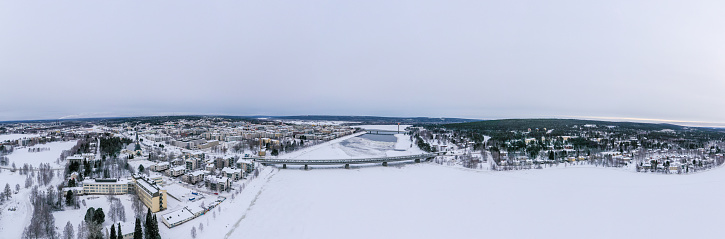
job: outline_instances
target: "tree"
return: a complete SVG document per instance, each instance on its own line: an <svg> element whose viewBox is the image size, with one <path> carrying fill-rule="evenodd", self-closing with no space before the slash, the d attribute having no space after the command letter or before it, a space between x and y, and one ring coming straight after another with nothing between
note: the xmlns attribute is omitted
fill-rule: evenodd
<svg viewBox="0 0 725 239"><path fill-rule="evenodd" d="M161 238L158 225L158 221L156 216L155 213L152 217L152 228L151 226L152 231L151 235L152 239L161 239Z"/></svg>
<svg viewBox="0 0 725 239"><path fill-rule="evenodd" d="M141 224L141 220L137 217L135 222L134 239L143 239L143 234Z"/></svg>
<svg viewBox="0 0 725 239"><path fill-rule="evenodd" d="M276 148L272 150L271 155L274 156L278 156L279 154L278 150Z"/></svg>
<svg viewBox="0 0 725 239"><path fill-rule="evenodd" d="M65 239L73 239L74 235L73 226L70 221L68 221L64 229L62 238Z"/></svg>
<svg viewBox="0 0 725 239"><path fill-rule="evenodd" d="M4 191L3 191L5 195L6 199L7 200L12 197L12 191L10 187L9 183L6 183L6 185Z"/></svg>
<svg viewBox="0 0 725 239"><path fill-rule="evenodd" d="M115 224L112 224L110 231L110 234L109 239L117 239L115 228Z"/></svg>
<svg viewBox="0 0 725 239"><path fill-rule="evenodd" d="M144 166L143 165L139 165L138 169L138 173L143 173L144 171Z"/></svg>
<svg viewBox="0 0 725 239"><path fill-rule="evenodd" d="M202 232L203 232L204 226L203 228L203 223L199 223L199 231Z"/></svg>
<svg viewBox="0 0 725 239"><path fill-rule="evenodd" d="M196 238L196 228L194 227L192 227L191 232L191 236L192 238Z"/></svg>
<svg viewBox="0 0 725 239"><path fill-rule="evenodd" d="M102 209L103 208L97 208L94 215L93 216L93 221L99 224L103 224L103 223L105 220L105 215Z"/></svg>
<svg viewBox="0 0 725 239"><path fill-rule="evenodd" d="M151 239L150 227L151 227L150 225L152 221L151 213L150 209L147 209L146 219L145 222L144 227L144 231L145 239Z"/></svg>
<svg viewBox="0 0 725 239"><path fill-rule="evenodd" d="M91 223L94 219L95 209L93 207L89 207L84 217L85 222Z"/></svg>
<svg viewBox="0 0 725 239"><path fill-rule="evenodd" d="M25 188L30 188L32 186L33 182L31 177L29 175L27 178L26 176L25 184Z"/></svg>
<svg viewBox="0 0 725 239"><path fill-rule="evenodd" d="M81 222L78 226L77 239L86 239L87 237L87 231L86 224L85 222Z"/></svg>
<svg viewBox="0 0 725 239"><path fill-rule="evenodd" d="M15 188L16 192L19 192L20 188L20 185L18 184L16 184Z"/></svg>
<svg viewBox="0 0 725 239"><path fill-rule="evenodd" d="M118 239L123 239L123 234L121 229L121 225L119 221L118 225L117 236Z"/></svg>
<svg viewBox="0 0 725 239"><path fill-rule="evenodd" d="M72 190L68 190L66 194L66 205L72 205L73 201L73 194Z"/></svg>

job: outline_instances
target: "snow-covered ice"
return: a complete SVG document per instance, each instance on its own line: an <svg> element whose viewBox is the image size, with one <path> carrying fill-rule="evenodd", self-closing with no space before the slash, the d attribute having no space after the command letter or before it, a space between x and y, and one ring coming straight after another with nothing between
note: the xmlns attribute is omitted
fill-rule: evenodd
<svg viewBox="0 0 725 239"><path fill-rule="evenodd" d="M354 127L361 128L367 130L396 131L399 129L400 131L404 131L404 130L413 125L399 125L400 126L398 129L398 125L357 125L356 125L350 127Z"/></svg>
<svg viewBox="0 0 725 239"><path fill-rule="evenodd" d="M445 167L432 164L407 164L402 167L377 167L348 170L280 170L269 182L236 230L245 233L233 234L230 238L502 238L721 238L721 216L725 214L725 191L721 190L725 185L725 168L698 174L678 176L637 173L609 168L577 167L501 172L484 172Z"/></svg>
<svg viewBox="0 0 725 239"><path fill-rule="evenodd" d="M344 137L327 142L287 154L281 155L280 158L291 159L303 159L307 160L320 159L342 159L355 158L378 157L384 157L410 155L425 153L416 147L411 147L411 142L408 135L396 134L397 142L387 142L372 140L360 137L359 133L353 135Z"/></svg>

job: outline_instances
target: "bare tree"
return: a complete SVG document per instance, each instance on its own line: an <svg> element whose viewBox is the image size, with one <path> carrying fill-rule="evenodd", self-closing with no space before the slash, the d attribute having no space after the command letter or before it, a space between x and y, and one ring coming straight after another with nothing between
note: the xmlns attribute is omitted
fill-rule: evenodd
<svg viewBox="0 0 725 239"><path fill-rule="evenodd" d="M62 238L65 239L73 239L74 237L74 231L73 226L70 221L68 221L64 229Z"/></svg>
<svg viewBox="0 0 725 239"><path fill-rule="evenodd" d="M194 228L193 226L191 230L190 234L191 232L191 237L194 238L196 238L197 234L195 226Z"/></svg>

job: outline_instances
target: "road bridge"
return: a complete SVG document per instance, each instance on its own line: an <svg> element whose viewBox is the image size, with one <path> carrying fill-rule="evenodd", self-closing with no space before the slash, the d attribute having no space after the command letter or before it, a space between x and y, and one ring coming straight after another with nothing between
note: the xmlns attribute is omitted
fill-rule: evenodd
<svg viewBox="0 0 725 239"><path fill-rule="evenodd" d="M408 161L412 160L417 163L421 161L421 159L428 159L439 155L439 153L427 153L423 154L401 156L387 157L367 158L345 159L323 159L319 160L307 159L303 160L295 159L271 159L255 157L244 158L253 160L264 165L277 165L282 164L284 169L288 165L304 165L306 170L309 165L343 165L347 168L349 168L350 164L365 164L380 163L384 166L387 166L388 162Z"/></svg>

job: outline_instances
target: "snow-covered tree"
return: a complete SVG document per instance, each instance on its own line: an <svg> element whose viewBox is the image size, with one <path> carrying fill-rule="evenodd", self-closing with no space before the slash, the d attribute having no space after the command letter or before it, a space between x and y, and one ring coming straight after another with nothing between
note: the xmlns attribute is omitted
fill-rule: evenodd
<svg viewBox="0 0 725 239"><path fill-rule="evenodd" d="M74 231L73 226L70 221L68 221L63 231L63 235L62 238L65 239L73 239L74 237Z"/></svg>

